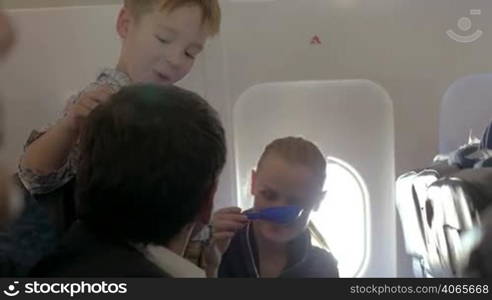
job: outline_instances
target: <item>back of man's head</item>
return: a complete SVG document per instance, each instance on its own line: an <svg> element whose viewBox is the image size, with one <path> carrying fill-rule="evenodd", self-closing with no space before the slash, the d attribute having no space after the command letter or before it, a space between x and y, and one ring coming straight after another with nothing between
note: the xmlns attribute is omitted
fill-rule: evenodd
<svg viewBox="0 0 492 300"><path fill-rule="evenodd" d="M180 232L184 226L194 221L208 207L218 177L224 165L226 153L224 130L214 109L198 95L174 86L162 86L141 85L124 88L112 97L107 104L101 105L91 113L81 139L81 160L77 177L77 197L80 207L80 217L94 230L108 238L128 241L136 243L164 245Z"/></svg>

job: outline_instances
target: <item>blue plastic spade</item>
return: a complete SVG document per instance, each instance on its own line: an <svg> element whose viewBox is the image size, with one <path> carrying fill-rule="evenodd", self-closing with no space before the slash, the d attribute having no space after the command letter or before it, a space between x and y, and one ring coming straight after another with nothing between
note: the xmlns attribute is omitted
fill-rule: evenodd
<svg viewBox="0 0 492 300"><path fill-rule="evenodd" d="M297 206L292 205L288 206L272 207L257 211L253 211L244 213L250 220L259 220L257 219L265 220L276 223L281 224L288 224L293 222L299 218L303 211L303 209Z"/></svg>

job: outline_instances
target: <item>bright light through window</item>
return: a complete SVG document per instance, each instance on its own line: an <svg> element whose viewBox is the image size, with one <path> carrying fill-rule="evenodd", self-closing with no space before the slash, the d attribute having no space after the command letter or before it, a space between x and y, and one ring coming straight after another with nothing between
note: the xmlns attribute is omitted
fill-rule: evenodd
<svg viewBox="0 0 492 300"><path fill-rule="evenodd" d="M355 277L362 273L366 263L366 257L368 257L368 232L370 232L368 226L368 192L362 179L355 170L346 163L336 158L327 157L327 165L325 187L326 195L318 211L312 213L312 221L316 228L324 239L335 257L337 258L339 271L341 277Z"/></svg>

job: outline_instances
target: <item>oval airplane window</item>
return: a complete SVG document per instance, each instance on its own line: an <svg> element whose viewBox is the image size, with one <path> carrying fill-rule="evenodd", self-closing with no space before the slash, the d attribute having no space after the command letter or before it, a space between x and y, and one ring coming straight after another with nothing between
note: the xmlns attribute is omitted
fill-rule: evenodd
<svg viewBox="0 0 492 300"><path fill-rule="evenodd" d="M251 195L251 170L255 168L259 158L267 145L277 138L292 136L302 137L315 143L328 160L327 193L324 203L313 217L315 226L313 234L321 244L324 240L339 262L339 274L344 277L396 277L396 223L393 190L394 178L394 133L392 101L385 90L376 84L366 80L336 80L332 81L305 81L260 83L245 90L234 105L232 122L234 127L232 145L234 181L232 194L238 206L245 210L251 208L253 203Z"/></svg>
<svg viewBox="0 0 492 300"><path fill-rule="evenodd" d="M312 222L317 233L313 237L313 242L316 246L330 250L337 259L339 272L340 277L356 277L362 273L366 263L368 239L368 195L366 186L358 172L347 163L337 158L329 157L327 159L326 178L324 188L326 192L325 196L318 210L312 213Z"/></svg>

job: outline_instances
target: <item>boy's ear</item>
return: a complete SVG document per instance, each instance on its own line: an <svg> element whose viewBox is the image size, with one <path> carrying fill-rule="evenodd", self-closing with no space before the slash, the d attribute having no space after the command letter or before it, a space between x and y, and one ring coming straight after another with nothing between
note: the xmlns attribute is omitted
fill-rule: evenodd
<svg viewBox="0 0 492 300"><path fill-rule="evenodd" d="M116 28L119 36L123 40L127 38L130 28L131 25L133 21L133 16L130 11L127 7L123 7L120 11L117 20Z"/></svg>
<svg viewBox="0 0 492 300"><path fill-rule="evenodd" d="M316 202L314 206L313 207L313 211L318 211L324 198L325 198L326 192L327 191L324 191L320 193Z"/></svg>

